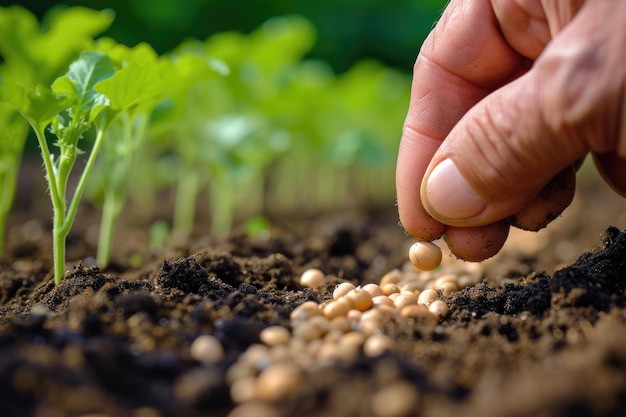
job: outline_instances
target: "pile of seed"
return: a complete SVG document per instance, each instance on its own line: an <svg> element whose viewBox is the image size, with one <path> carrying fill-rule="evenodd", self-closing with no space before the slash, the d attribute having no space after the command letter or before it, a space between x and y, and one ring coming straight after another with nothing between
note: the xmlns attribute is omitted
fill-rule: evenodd
<svg viewBox="0 0 626 417"><path fill-rule="evenodd" d="M373 358L394 350L394 341L384 333L384 323L391 319L425 319L437 322L448 314L450 307L439 297L476 283L479 278L476 273L436 271L442 259L441 252L437 246L428 242L418 242L411 247L409 254L410 262L385 274L378 282L356 287L352 282L342 282L335 287L332 298L321 304L311 301L305 302L294 309L290 316L290 329L282 326L269 326L259 334L260 343L249 347L227 371L227 380L233 402L246 409L259 402L274 402L288 398L300 390L306 372L322 367L354 361L361 352L368 357ZM223 358L224 352L217 338L206 335L198 338L191 346L191 356L204 363L215 363ZM309 269L300 275L300 284L306 287L317 288L323 287L328 278L319 269ZM238 416L240 411L236 408L230 416ZM410 410L414 405L401 408ZM387 411L381 411L381 417Z"/></svg>

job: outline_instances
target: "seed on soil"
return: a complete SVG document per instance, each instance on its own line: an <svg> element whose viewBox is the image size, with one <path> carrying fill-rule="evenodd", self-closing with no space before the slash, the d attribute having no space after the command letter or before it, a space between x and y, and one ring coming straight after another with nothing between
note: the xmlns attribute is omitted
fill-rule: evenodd
<svg viewBox="0 0 626 417"><path fill-rule="evenodd" d="M256 395L258 399L266 401L272 402L287 398L299 390L302 382L302 377L300 369L294 364L290 363L274 363L260 373L256 381Z"/></svg>
<svg viewBox="0 0 626 417"><path fill-rule="evenodd" d="M230 395L233 402L238 403L242 403L254 400L256 397L256 377L252 376L245 376L237 379L232 382L230 388Z"/></svg>
<svg viewBox="0 0 626 417"><path fill-rule="evenodd" d="M385 274L381 279L379 284L381 287L387 284L396 284L402 280L403 275L401 270L397 269L393 269Z"/></svg>
<svg viewBox="0 0 626 417"><path fill-rule="evenodd" d="M204 364L214 364L223 360L225 355L223 347L221 343L217 337L210 335L203 335L198 337L197 337L191 345L190 352L192 358Z"/></svg>
<svg viewBox="0 0 626 417"><path fill-rule="evenodd" d="M342 297L341 299L331 301L325 305L323 309L323 313L328 319L332 319L339 316L345 316L349 312L352 307L352 303L346 298Z"/></svg>
<svg viewBox="0 0 626 417"><path fill-rule="evenodd" d="M313 301L307 301L296 307L291 313L290 317L292 324L302 322L314 316L321 315L320 305Z"/></svg>
<svg viewBox="0 0 626 417"><path fill-rule="evenodd" d="M352 291L356 288L355 285L349 282L345 282L338 284L335 288L333 292L333 300L337 300L346 295L351 291Z"/></svg>
<svg viewBox="0 0 626 417"><path fill-rule="evenodd" d="M449 310L448 306L444 301L440 300L433 300L428 307L429 311L439 319L443 318L444 317L448 314Z"/></svg>
<svg viewBox="0 0 626 417"><path fill-rule="evenodd" d="M288 329L284 327L280 326L271 326L262 330L259 335L259 339L265 344L269 346L283 345L287 345L291 339L291 335Z"/></svg>
<svg viewBox="0 0 626 417"><path fill-rule="evenodd" d="M316 289L321 287L325 284L326 280L325 274L320 270L315 268L311 268L303 272L300 277L300 283L302 286Z"/></svg>
<svg viewBox="0 0 626 417"><path fill-rule="evenodd" d="M414 266L420 270L425 271L429 271L434 269L441 264L442 257L442 253L440 248L432 242L421 241L413 244L409 250L409 259Z"/></svg>
<svg viewBox="0 0 626 417"><path fill-rule="evenodd" d="M396 381L376 392L372 398L371 402L372 410L377 417L406 417L414 415L418 402L418 393L415 388L410 383L402 381Z"/></svg>
<svg viewBox="0 0 626 417"><path fill-rule="evenodd" d="M368 292L373 297L385 295L381 288L380 285L371 283L363 286L362 289Z"/></svg>
<svg viewBox="0 0 626 417"><path fill-rule="evenodd" d="M381 288L384 294L388 296L395 293L399 293L401 290L400 288L397 284L393 283L387 283L383 285L381 285Z"/></svg>
<svg viewBox="0 0 626 417"><path fill-rule="evenodd" d="M413 304L417 304L418 301L416 296L414 294L406 293L400 293L393 301L393 302L397 309L401 310L404 307Z"/></svg>
<svg viewBox="0 0 626 417"><path fill-rule="evenodd" d="M356 288L347 293L345 297L352 301L354 306L357 310L364 311L368 309L372 306L372 295L367 291L361 288Z"/></svg>
<svg viewBox="0 0 626 417"><path fill-rule="evenodd" d="M433 289L427 289L423 291L419 295L418 299L418 303L427 305L427 306L433 302L433 301L437 300L438 296L437 292Z"/></svg>
<svg viewBox="0 0 626 417"><path fill-rule="evenodd" d="M406 306L401 309L400 313L401 317L406 318L412 318L416 319L421 318L432 318L432 313L429 311L427 306L423 304L412 304Z"/></svg>
<svg viewBox="0 0 626 417"><path fill-rule="evenodd" d="M382 296L377 296L372 298L373 305L376 306L383 305L394 306L394 301L392 301L392 299L385 295L380 295Z"/></svg>
<svg viewBox="0 0 626 417"><path fill-rule="evenodd" d="M389 337L385 335L381 334L373 334L366 339L363 347L363 351L366 356L371 357L376 357L381 355L387 352L393 351L395 346L394 341Z"/></svg>
<svg viewBox="0 0 626 417"><path fill-rule="evenodd" d="M230 411L227 417L248 417L252 416L257 417L278 417L281 415L274 408L267 404L254 402L247 402L249 403L242 404Z"/></svg>
<svg viewBox="0 0 626 417"><path fill-rule="evenodd" d="M459 291L459 287L457 283L453 282L446 281L437 287L437 289L442 291L442 294L446 296L449 295L454 292Z"/></svg>

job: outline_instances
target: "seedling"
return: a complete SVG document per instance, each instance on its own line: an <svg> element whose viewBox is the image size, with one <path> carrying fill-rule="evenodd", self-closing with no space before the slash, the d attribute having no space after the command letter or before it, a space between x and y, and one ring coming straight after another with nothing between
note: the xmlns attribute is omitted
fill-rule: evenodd
<svg viewBox="0 0 626 417"><path fill-rule="evenodd" d="M94 88L98 83L112 76L115 72L111 61L105 53L94 51L82 52L79 59L71 64L68 72L54 81L51 88L39 85L33 91L17 85L5 85L0 87L0 98L10 104L23 115L35 132L43 161L53 209L53 258L55 283L59 285L64 275L66 238L72 226L85 186L87 178L93 166L104 137L112 119L101 111L110 104L109 99ZM73 194L68 194L68 182L78 156L82 153L78 145L83 136L93 125L95 129L95 142L80 176ZM58 155L51 153L46 137L47 127L56 138L53 144L58 150Z"/></svg>

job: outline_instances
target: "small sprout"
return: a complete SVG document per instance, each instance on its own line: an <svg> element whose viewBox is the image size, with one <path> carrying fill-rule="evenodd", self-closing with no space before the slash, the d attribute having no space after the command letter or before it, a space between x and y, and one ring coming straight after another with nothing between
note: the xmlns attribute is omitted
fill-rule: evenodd
<svg viewBox="0 0 626 417"><path fill-rule="evenodd" d="M324 285L326 281L324 273L320 270L315 268L311 268L303 272L300 278L300 284L305 287L312 288L319 288Z"/></svg>
<svg viewBox="0 0 626 417"><path fill-rule="evenodd" d="M423 271L429 271L435 269L441 263L442 257L441 249L433 243L424 241L425 242L416 242L410 247L409 254L409 258L412 264L417 268Z"/></svg>
<svg viewBox="0 0 626 417"><path fill-rule="evenodd" d="M190 353L192 358L200 362L208 365L217 363L224 359L225 354L221 343L217 337L210 335L202 335L195 339L190 348Z"/></svg>

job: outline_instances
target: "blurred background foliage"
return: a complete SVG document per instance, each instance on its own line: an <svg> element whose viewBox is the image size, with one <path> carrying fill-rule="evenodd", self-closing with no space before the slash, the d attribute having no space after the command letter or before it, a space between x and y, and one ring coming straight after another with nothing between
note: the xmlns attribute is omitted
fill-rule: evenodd
<svg viewBox="0 0 626 417"><path fill-rule="evenodd" d="M317 40L307 57L320 58L328 61L336 71L343 72L361 58L374 58L394 67L410 70L420 45L430 30L445 5L446 0L112 0L68 0L61 2L50 0L29 0L14 2L3 0L2 5L18 3L30 10L41 18L51 9L78 5L95 9L112 8L116 13L116 18L112 26L104 35L131 46L143 41L150 43L159 54L170 51L187 38L205 39L214 33L234 30L248 33L272 16L299 14L310 20L317 29Z"/></svg>

